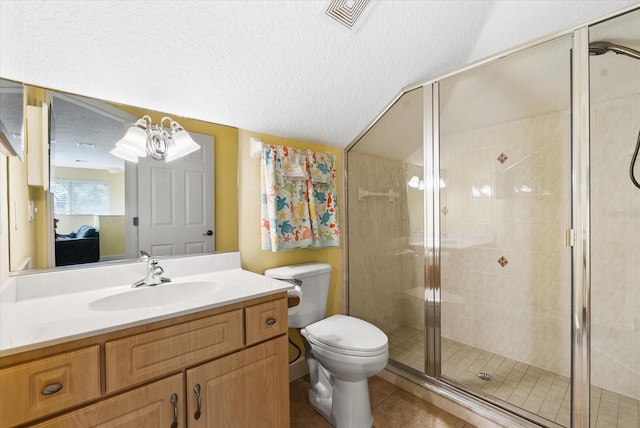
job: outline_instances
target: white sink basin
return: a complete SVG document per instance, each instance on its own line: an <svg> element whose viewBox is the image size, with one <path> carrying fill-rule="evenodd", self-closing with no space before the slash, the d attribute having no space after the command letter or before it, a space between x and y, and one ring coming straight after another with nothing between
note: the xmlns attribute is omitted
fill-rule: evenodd
<svg viewBox="0 0 640 428"><path fill-rule="evenodd" d="M145 286L95 300L89 303L89 309L96 311L115 311L146 308L159 308L183 302L188 300L199 299L209 296L220 290L224 287L214 282L189 282L185 283L170 283L154 286Z"/></svg>

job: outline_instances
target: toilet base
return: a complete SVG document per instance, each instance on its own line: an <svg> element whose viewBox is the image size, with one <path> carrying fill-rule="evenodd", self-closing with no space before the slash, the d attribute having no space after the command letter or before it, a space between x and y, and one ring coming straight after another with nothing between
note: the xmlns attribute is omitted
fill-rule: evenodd
<svg viewBox="0 0 640 428"><path fill-rule="evenodd" d="M337 428L371 428L373 424L373 416L371 410L368 383L367 379L354 382L342 380L331 377L325 369L318 365L318 381L309 388L309 401L312 407L329 422Z"/></svg>

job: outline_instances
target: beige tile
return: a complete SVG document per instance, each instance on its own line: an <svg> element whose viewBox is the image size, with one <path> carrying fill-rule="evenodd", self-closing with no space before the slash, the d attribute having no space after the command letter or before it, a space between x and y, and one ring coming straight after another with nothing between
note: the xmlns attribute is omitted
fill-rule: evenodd
<svg viewBox="0 0 640 428"><path fill-rule="evenodd" d="M380 405L373 409L374 419L375 428L424 428L431 427L436 428L455 427L462 428L467 425L464 421L402 390L398 390Z"/></svg>
<svg viewBox="0 0 640 428"><path fill-rule="evenodd" d="M399 389L391 383L377 376L375 376L368 379L369 390L371 405L372 408L374 408L387 399L394 393Z"/></svg>
<svg viewBox="0 0 640 428"><path fill-rule="evenodd" d="M452 406L451 414L461 419L467 423L467 424L471 424L477 427L481 426L483 419L481 416L459 405L454 403Z"/></svg>

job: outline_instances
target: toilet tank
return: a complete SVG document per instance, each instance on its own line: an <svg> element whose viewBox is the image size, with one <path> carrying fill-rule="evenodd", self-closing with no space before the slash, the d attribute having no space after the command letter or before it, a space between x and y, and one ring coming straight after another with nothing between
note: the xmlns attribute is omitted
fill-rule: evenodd
<svg viewBox="0 0 640 428"><path fill-rule="evenodd" d="M295 313L289 316L288 324L289 328L303 328L326 317L326 310L330 280L331 270L331 265L324 263L309 263L307 264L289 265L266 270L265 276L276 279L288 281L300 285L302 292L302 296L299 310Z"/></svg>

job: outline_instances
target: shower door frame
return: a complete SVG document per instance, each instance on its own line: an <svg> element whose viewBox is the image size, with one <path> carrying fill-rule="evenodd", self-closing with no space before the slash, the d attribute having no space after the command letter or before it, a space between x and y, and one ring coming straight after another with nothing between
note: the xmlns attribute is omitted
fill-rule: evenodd
<svg viewBox="0 0 640 428"><path fill-rule="evenodd" d="M571 120L571 228L565 230L565 245L572 247L571 274L571 378L570 382L571 404L570 427L575 428L590 428L590 300L589 213L590 209L589 188L589 26L584 26L569 33L550 37L544 42L572 35L571 58ZM439 80L423 84L424 98L424 132L425 220L425 374L437 381L443 382L535 423L556 427L561 426L531 413L526 418L524 409L495 399L489 396L468 391L466 386L450 379L441 379L441 313L440 206L439 186L433 185L440 181L439 152L440 148L439 103ZM512 52L515 53L544 44L539 41ZM453 74L468 70L464 69Z"/></svg>
<svg viewBox="0 0 640 428"><path fill-rule="evenodd" d="M589 181L590 143L589 55L589 26L585 26L573 32L573 45L571 54L572 70L571 134L572 169L572 228L566 236L566 244L572 246L572 297L571 330L572 346L571 355L572 359L571 376L571 428L590 428L590 332L591 306L590 302L591 288L590 231L590 185Z"/></svg>
<svg viewBox="0 0 640 428"><path fill-rule="evenodd" d="M441 293L440 226L440 205L439 184L440 176L439 169L440 161L439 92L439 82L423 86L424 140L423 144L424 152L424 180L425 184L424 195L424 229L425 293L424 320L425 330L425 374L437 380L441 375Z"/></svg>

